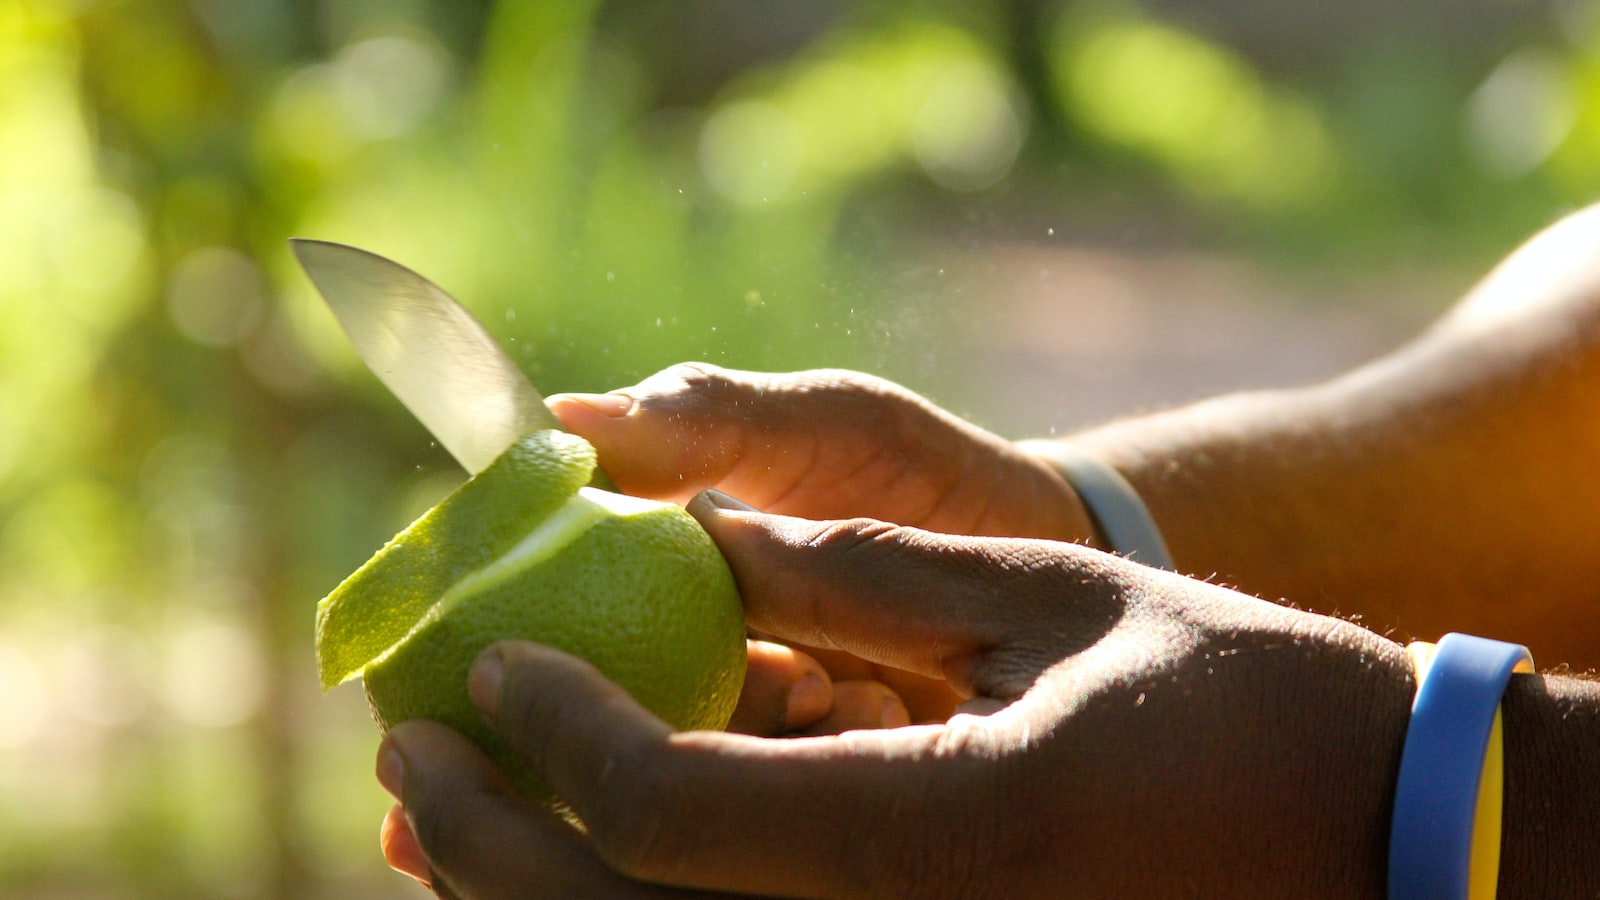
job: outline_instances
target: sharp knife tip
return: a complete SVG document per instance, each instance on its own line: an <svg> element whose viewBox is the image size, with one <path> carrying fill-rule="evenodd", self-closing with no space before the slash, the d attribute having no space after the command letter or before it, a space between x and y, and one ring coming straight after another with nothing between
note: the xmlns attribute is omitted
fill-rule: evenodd
<svg viewBox="0 0 1600 900"><path fill-rule="evenodd" d="M290 237L287 242L292 252L304 268L307 262L307 255L314 247L322 242L304 238Z"/></svg>
<svg viewBox="0 0 1600 900"><path fill-rule="evenodd" d="M289 237L287 241L291 249L299 259L305 260L309 254L354 255L376 259L387 265L400 265L370 251L348 244L328 240L294 237Z"/></svg>
<svg viewBox="0 0 1600 900"><path fill-rule="evenodd" d="M375 256L370 252L345 244L326 240L292 237L287 240L293 254L302 267L315 280L315 268L322 263L332 264L342 257L347 259L353 256Z"/></svg>
<svg viewBox="0 0 1600 900"><path fill-rule="evenodd" d="M299 237L291 237L286 240L290 247L298 252L303 249L318 247L334 247L343 246L330 241Z"/></svg>

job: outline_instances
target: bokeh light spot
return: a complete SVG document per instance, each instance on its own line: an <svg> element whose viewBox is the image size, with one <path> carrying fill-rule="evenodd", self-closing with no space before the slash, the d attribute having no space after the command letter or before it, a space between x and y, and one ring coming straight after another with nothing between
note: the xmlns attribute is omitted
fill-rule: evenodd
<svg viewBox="0 0 1600 900"><path fill-rule="evenodd" d="M0 748L12 748L24 745L38 737L48 718L50 701L47 695L47 679L43 668L31 653L22 648L9 643L0 643Z"/></svg>
<svg viewBox="0 0 1600 900"><path fill-rule="evenodd" d="M178 624L172 631L168 646L163 683L163 698L169 710L184 722L200 727L219 728L240 723L256 712L265 693L266 669L257 640L246 627L236 622L199 618Z"/></svg>
<svg viewBox="0 0 1600 900"><path fill-rule="evenodd" d="M367 139L381 139L401 136L417 128L437 106L450 81L450 56L436 41L421 33L408 33L369 38L355 43L340 51L333 68L334 89L347 121L356 134Z"/></svg>
<svg viewBox="0 0 1600 900"><path fill-rule="evenodd" d="M722 196L740 205L755 206L782 199L789 190L799 169L802 152L800 134L791 118L775 105L759 101L740 101L725 106L713 113L701 130L700 157L702 172L713 189Z"/></svg>
<svg viewBox="0 0 1600 900"><path fill-rule="evenodd" d="M1466 109L1466 130L1470 147L1487 171L1503 178L1513 178L1527 173L1544 163L1573 130L1579 119L1580 104L1564 65L1553 53L1538 49L1524 49L1504 59L1472 95Z"/></svg>
<svg viewBox="0 0 1600 900"><path fill-rule="evenodd" d="M251 259L238 251L222 247L205 247L190 253L175 266L167 285L166 300L168 313L178 330L193 341L207 346L220 347L231 345L250 333L260 320L266 303L266 286L259 269Z"/></svg>
<svg viewBox="0 0 1600 900"><path fill-rule="evenodd" d="M1024 130L1018 111L1008 96L1004 79L990 67L964 64L944 70L934 82L914 121L911 138L915 155L927 173L941 185L954 190L977 190L996 183L1010 170L1022 145Z"/></svg>

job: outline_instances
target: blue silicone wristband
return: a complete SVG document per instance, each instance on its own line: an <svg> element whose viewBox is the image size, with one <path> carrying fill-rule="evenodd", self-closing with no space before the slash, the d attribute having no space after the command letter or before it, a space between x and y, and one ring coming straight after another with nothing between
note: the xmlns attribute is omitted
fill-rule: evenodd
<svg viewBox="0 0 1600 900"><path fill-rule="evenodd" d="M1419 685L1404 743L1391 827L1388 880L1389 897L1393 900L1459 900L1468 896L1473 831L1479 785L1491 729L1509 678L1520 666L1531 670L1532 660L1526 647L1454 633L1441 637L1426 675Z"/></svg>
<svg viewBox="0 0 1600 900"><path fill-rule="evenodd" d="M1133 560L1155 568L1176 570L1170 553L1148 510L1130 483L1112 467L1096 458L1065 444L1054 441L1029 440L1018 442L1019 446L1050 461L1069 483L1112 550Z"/></svg>

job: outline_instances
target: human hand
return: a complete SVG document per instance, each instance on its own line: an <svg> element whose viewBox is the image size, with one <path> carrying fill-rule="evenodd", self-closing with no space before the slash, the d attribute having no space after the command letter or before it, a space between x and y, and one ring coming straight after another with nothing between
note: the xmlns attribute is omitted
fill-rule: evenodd
<svg viewBox="0 0 1600 900"><path fill-rule="evenodd" d="M554 395L548 405L569 429L595 444L603 467L624 492L682 503L705 489L716 488L771 512L813 518L869 517L946 533L1087 540L1092 537L1088 516L1070 487L1048 464L1019 450L1009 442L948 413L901 386L867 375L839 370L770 374L726 370L700 362L671 367L634 386L603 395Z"/></svg>
<svg viewBox="0 0 1600 900"><path fill-rule="evenodd" d="M781 643L749 639L747 674L727 731L764 737L834 734L853 729L897 727L912 723L912 711L922 718L947 717L953 706L941 693L932 698L913 689L903 689L910 703L890 685L908 680L884 674L874 665L841 652L803 651Z"/></svg>
<svg viewBox="0 0 1600 900"><path fill-rule="evenodd" d="M945 532L1090 540L1092 527L1075 493L1048 464L893 383L851 371L823 370L777 375L737 371L697 363L674 366L632 387L604 395L554 395L548 403L569 429L594 443L607 472L625 493L680 502L713 487L775 512L812 518L863 516ZM753 669L731 729L770 736L781 721L789 733L827 733L903 716L914 722L944 721L959 701L944 684L833 651L786 657L769 644L751 649ZM819 662L826 692L811 688L811 700L826 695L826 711L818 717L807 699L785 710L788 689L814 684Z"/></svg>
<svg viewBox="0 0 1600 900"><path fill-rule="evenodd" d="M830 648L952 684L979 715L956 715L943 724L780 741L708 732L674 733L585 663L528 643L500 643L481 656L468 684L475 702L585 822L585 833L514 795L488 760L458 733L417 721L394 727L380 750L379 779L404 803L389 820L385 847L392 864L432 881L440 896L657 896L678 888L796 896L1163 896L1177 894L1296 896L1381 894L1389 803L1413 687L1401 648L1347 622L1288 609L1071 545L1016 539L955 538L873 521L814 522L691 506L731 562L754 626L800 645Z"/></svg>

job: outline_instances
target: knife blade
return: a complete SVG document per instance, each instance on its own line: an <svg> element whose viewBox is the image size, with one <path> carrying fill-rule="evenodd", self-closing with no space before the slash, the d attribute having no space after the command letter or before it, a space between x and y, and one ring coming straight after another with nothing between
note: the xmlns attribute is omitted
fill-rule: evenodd
<svg viewBox="0 0 1600 900"><path fill-rule="evenodd" d="M363 361L454 458L472 474L480 472L521 436L537 429L563 429L562 423L546 408L542 396L484 327L447 292L407 267L369 251L333 242L297 238L289 240L294 254L352 342Z"/></svg>

